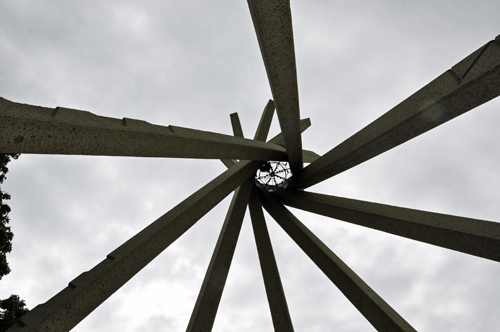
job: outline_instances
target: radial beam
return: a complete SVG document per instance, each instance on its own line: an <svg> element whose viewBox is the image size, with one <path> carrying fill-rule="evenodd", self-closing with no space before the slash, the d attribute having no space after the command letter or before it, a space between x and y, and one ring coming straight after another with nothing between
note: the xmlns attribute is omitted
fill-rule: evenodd
<svg viewBox="0 0 500 332"><path fill-rule="evenodd" d="M240 120L237 112L230 114L230 117L232 126L233 134L235 137L239 137L244 138L244 136Z"/></svg>
<svg viewBox="0 0 500 332"><path fill-rule="evenodd" d="M0 153L60 154L152 157L257 160L288 160L284 147L267 143L220 134L178 127L153 125L144 121L129 119L118 119L99 116L88 112L58 107L54 109L17 103L0 98Z"/></svg>
<svg viewBox="0 0 500 332"><path fill-rule="evenodd" d="M303 189L311 186L359 164L391 149L470 110L500 95L500 41L497 36L497 41L491 41L479 49L379 118L308 166L304 168L300 175L300 179L295 179L296 186Z"/></svg>
<svg viewBox="0 0 500 332"><path fill-rule="evenodd" d="M186 331L190 332L199 331L211 331L213 326L220 301L227 278L244 217L250 194L254 185L254 180L252 176L244 182L235 192L215 248L200 291L196 302Z"/></svg>
<svg viewBox="0 0 500 332"><path fill-rule="evenodd" d="M22 317L19 323L8 331L69 331L150 262L165 249L185 232L233 190L255 173L261 162L248 161L239 163L226 171L175 207L108 255L106 259L89 271L85 272L69 283L67 287L45 303L38 306Z"/></svg>
<svg viewBox="0 0 500 332"><path fill-rule="evenodd" d="M250 195L249 208L256 244L267 296L271 312L274 330L286 332L294 331L293 326L280 277L268 231L263 213L261 204L256 186Z"/></svg>
<svg viewBox="0 0 500 332"><path fill-rule="evenodd" d="M267 139L275 109L275 104L273 100L269 100L265 107L263 112L254 137L254 140L263 141L265 142Z"/></svg>
<svg viewBox="0 0 500 332"><path fill-rule="evenodd" d="M260 191L263 205L268 212L278 223L285 231L314 262L339 289L360 312L377 330L382 332L403 331L411 331L416 332L407 322L378 295L353 271L322 242L304 225L280 203L277 199L268 193Z"/></svg>
<svg viewBox="0 0 500 332"><path fill-rule="evenodd" d="M415 240L500 262L500 223L467 218L416 210L369 202L294 190L290 190L283 194L277 194L281 202L287 205L314 213L345 221Z"/></svg>
<svg viewBox="0 0 500 332"><path fill-rule="evenodd" d="M302 168L303 163L302 156L302 146L299 122L300 118L299 103L292 22L290 6L289 1L248 0L250 11L267 74L274 100L276 104L277 113L287 152L290 165L293 172L297 174Z"/></svg>

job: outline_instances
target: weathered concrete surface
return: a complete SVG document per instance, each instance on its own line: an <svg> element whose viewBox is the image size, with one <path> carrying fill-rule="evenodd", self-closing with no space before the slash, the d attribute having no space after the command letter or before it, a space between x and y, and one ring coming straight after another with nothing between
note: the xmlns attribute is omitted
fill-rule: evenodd
<svg viewBox="0 0 500 332"><path fill-rule="evenodd" d="M260 264L265 286L267 297L271 312L274 330L286 332L294 331L292 321L289 312L283 287L281 281L266 223L263 213L259 196L257 191L258 189L254 186L253 190L250 197L249 206L253 229L257 247Z"/></svg>
<svg viewBox="0 0 500 332"><path fill-rule="evenodd" d="M280 146L252 140L220 134L172 126L167 127L150 124L144 121L129 119L117 119L98 116L88 112L58 107L54 109L17 103L0 98L0 153L67 154L151 157L196 158L254 160L287 160L285 149Z"/></svg>
<svg viewBox="0 0 500 332"><path fill-rule="evenodd" d="M379 296L353 271L323 243L304 225L279 202L275 197L268 193L261 190L259 192L263 206L285 231L314 262L339 289L370 323L380 332L407 331L416 331L406 321Z"/></svg>
<svg viewBox="0 0 500 332"><path fill-rule="evenodd" d="M190 332L205 331L211 331L213 326L220 301L227 278L236 245L241 228L251 191L254 184L254 180L251 176L236 190L232 200L208 268L199 294L196 302L186 331Z"/></svg>
<svg viewBox="0 0 500 332"><path fill-rule="evenodd" d="M292 21L289 1L248 0L249 7L272 92L281 129L284 136L284 141L292 171L297 174L302 168L302 146L299 123L300 117L296 67L294 48Z"/></svg>
<svg viewBox="0 0 500 332"><path fill-rule="evenodd" d="M491 41L463 60L382 116L305 168L300 174L300 179L294 180L298 188L304 189L342 172L393 148L472 109L500 95L500 41Z"/></svg>
<svg viewBox="0 0 500 332"><path fill-rule="evenodd" d="M274 116L275 105L273 100L269 100L265 107L258 125L256 132L254 136L254 140L263 141L264 143L267 139L267 138L270 128L272 122L273 114Z"/></svg>
<svg viewBox="0 0 500 332"><path fill-rule="evenodd" d="M31 331L35 332L48 331L56 332L69 331L137 273L193 225L232 191L254 174L261 163L257 161L243 161L232 167L186 199L108 255L106 259L89 271L85 272L69 283L70 285L45 303L38 306L22 317L20 322L8 331Z"/></svg>
<svg viewBox="0 0 500 332"><path fill-rule="evenodd" d="M415 240L500 262L500 223L454 216L411 209L351 199L293 190L289 190L285 193L276 193L276 197L283 203L292 207L356 224Z"/></svg>

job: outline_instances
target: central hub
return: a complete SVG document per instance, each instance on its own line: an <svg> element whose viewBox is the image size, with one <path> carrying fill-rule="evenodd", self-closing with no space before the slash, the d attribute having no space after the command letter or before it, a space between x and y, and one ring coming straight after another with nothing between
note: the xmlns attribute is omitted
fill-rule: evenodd
<svg viewBox="0 0 500 332"><path fill-rule="evenodd" d="M289 184L289 179L292 175L289 164L288 162L276 161L267 161L258 169L255 176L257 185L262 188L272 192L287 188Z"/></svg>

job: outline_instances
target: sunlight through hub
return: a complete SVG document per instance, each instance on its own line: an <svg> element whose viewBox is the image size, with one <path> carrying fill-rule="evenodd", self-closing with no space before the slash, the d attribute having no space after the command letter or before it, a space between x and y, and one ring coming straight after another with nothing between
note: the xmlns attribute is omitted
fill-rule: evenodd
<svg viewBox="0 0 500 332"><path fill-rule="evenodd" d="M287 188L289 184L289 180L292 175L289 164L288 162L276 161L267 161L257 170L256 175L256 182L258 186L271 192Z"/></svg>

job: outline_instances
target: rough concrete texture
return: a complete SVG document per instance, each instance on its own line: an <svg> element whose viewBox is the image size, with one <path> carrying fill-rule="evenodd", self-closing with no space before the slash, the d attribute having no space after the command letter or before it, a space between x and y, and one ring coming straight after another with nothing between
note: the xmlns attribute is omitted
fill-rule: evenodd
<svg viewBox="0 0 500 332"><path fill-rule="evenodd" d="M298 173L302 168L302 147L299 122L300 116L296 66L291 12L289 1L278 1L248 0L250 11L266 69L277 111L280 126L284 136L284 141L292 171Z"/></svg>
<svg viewBox="0 0 500 332"><path fill-rule="evenodd" d="M209 265L196 302L186 331L192 332L203 331L211 331L213 326L220 301L227 278L244 217L251 190L255 183L252 175L236 191L233 197Z"/></svg>
<svg viewBox="0 0 500 332"><path fill-rule="evenodd" d="M286 332L294 331L292 322L288 308L285 295L281 281L272 246L262 209L257 187L255 185L250 197L249 206L253 229L257 247L260 264L265 286L267 297L271 312L274 330Z"/></svg>
<svg viewBox="0 0 500 332"><path fill-rule="evenodd" d="M0 152L5 153L66 154L91 155L190 158L256 160L287 160L285 149L280 146L252 140L220 134L172 126L157 126L144 121L125 118L119 119L98 116L88 112L58 107L54 109L17 103L0 98Z"/></svg>
<svg viewBox="0 0 500 332"><path fill-rule="evenodd" d="M186 199L108 255L106 259L89 271L85 272L69 283L68 287L43 304L39 305L21 318L19 323L8 331L31 331L35 332L48 331L54 332L69 331L137 273L193 225L232 191L254 174L261 163L257 161L244 161L232 167Z"/></svg>
<svg viewBox="0 0 500 332"><path fill-rule="evenodd" d="M491 41L470 55L398 105L303 169L299 179L294 179L294 183L300 188L304 189L342 172L393 148L472 109L500 95L500 41Z"/></svg>
<svg viewBox="0 0 500 332"><path fill-rule="evenodd" d="M288 190L285 194L277 193L276 197L283 203L292 207L356 224L427 243L500 262L500 223L467 218L404 208L363 201L294 190Z"/></svg>
<svg viewBox="0 0 500 332"><path fill-rule="evenodd" d="M378 332L408 331L416 331L406 321L379 296L353 271L323 243L304 225L279 202L275 197L268 193L260 190L261 200L263 205L267 211L285 231L314 262L360 312L375 328Z"/></svg>

